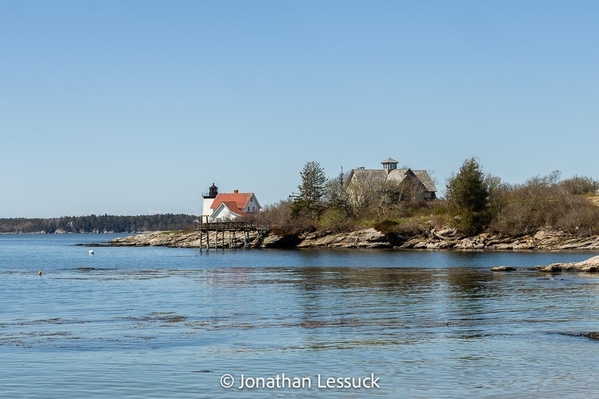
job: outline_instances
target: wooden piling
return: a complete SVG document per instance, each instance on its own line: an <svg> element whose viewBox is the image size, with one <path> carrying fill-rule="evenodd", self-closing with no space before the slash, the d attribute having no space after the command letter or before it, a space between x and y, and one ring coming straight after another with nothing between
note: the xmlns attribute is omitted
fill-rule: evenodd
<svg viewBox="0 0 599 399"><path fill-rule="evenodd" d="M213 232L214 249L218 249L220 244L223 251L227 244L226 233L229 234L228 242L230 250L236 248L236 232L243 232L243 244L245 248L250 248L250 237L249 233L256 230L259 238L263 238L268 229L263 226L257 226L251 223L234 221L209 221L207 216L200 216L198 225L199 235L199 249L201 253L204 248L204 233L206 236L206 250L210 250L210 236Z"/></svg>

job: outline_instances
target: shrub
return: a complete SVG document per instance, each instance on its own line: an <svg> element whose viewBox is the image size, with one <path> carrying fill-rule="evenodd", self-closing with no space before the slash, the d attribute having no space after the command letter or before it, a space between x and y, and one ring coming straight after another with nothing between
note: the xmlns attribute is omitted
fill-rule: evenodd
<svg viewBox="0 0 599 399"><path fill-rule="evenodd" d="M377 230L383 234L389 234L395 232L396 227L400 224L400 223L394 220L390 220L386 219L386 220L381 221L373 224L373 228Z"/></svg>
<svg viewBox="0 0 599 399"><path fill-rule="evenodd" d="M575 176L571 178L564 180L559 185L564 188L568 193L576 195L592 195L596 194L599 189L599 182L589 177L581 176L583 177Z"/></svg>
<svg viewBox="0 0 599 399"><path fill-rule="evenodd" d="M347 217L346 213L342 210L337 208L329 208L325 210L320 219L320 227L326 230L337 232L348 231L353 229L354 225L353 221Z"/></svg>
<svg viewBox="0 0 599 399"><path fill-rule="evenodd" d="M583 182L590 180L577 178L559 182L557 178L557 171L548 176L531 178L523 184L505 188L498 200L498 211L491 227L494 231L508 235L512 235L532 233L545 228L555 228L569 233L582 235L599 233L599 208L595 206L586 198L580 195L592 188L592 184L583 189Z"/></svg>

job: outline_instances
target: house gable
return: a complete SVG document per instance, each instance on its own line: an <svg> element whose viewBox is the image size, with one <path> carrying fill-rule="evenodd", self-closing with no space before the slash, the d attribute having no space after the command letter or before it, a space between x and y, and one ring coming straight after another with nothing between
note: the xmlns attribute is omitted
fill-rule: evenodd
<svg viewBox="0 0 599 399"><path fill-rule="evenodd" d="M406 179L413 179L415 176L411 169L407 168L402 168L398 169L390 170L386 178L386 182L391 182L391 181L395 182L399 184L403 183Z"/></svg>
<svg viewBox="0 0 599 399"><path fill-rule="evenodd" d="M432 179L426 170L415 170L413 171L418 178L422 183L426 189L428 191L432 192L436 192L437 190L435 185Z"/></svg>
<svg viewBox="0 0 599 399"><path fill-rule="evenodd" d="M367 197L367 193L382 184L392 183L403 186L401 197L405 199L409 198L430 199L436 198L436 186L426 170L413 170L409 168L397 168L397 161L391 158L389 158L381 162L383 165L383 169L368 169L362 168L352 169L347 179L346 188L348 194L350 198L350 202L357 203L361 203Z"/></svg>
<svg viewBox="0 0 599 399"><path fill-rule="evenodd" d="M244 216L248 214L238 208L236 203L231 201L226 201L220 203L218 207L214 210L210 216L210 219L215 220L232 220L242 216Z"/></svg>

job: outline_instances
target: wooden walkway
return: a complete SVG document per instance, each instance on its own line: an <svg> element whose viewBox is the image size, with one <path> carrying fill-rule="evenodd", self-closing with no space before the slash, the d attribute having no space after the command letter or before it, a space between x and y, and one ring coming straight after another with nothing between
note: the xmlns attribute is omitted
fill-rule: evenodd
<svg viewBox="0 0 599 399"><path fill-rule="evenodd" d="M204 249L204 235L206 239L205 250L211 249L210 234L214 232L214 249L219 248L219 232L220 234L220 248L224 250L227 247L225 239L225 232L228 232L229 240L228 247L232 249L235 248L236 238L235 233L243 233L243 244L246 249L250 246L249 232L257 232L259 237L263 237L269 229L267 226L254 224L250 222L236 221L208 221L208 216L200 216L198 227L200 242L199 248L200 252Z"/></svg>

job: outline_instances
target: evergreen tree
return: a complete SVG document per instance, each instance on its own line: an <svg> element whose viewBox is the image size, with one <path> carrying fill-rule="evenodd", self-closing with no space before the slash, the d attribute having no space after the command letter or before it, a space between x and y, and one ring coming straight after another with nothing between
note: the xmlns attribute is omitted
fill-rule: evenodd
<svg viewBox="0 0 599 399"><path fill-rule="evenodd" d="M310 217L318 217L323 209L322 198L325 192L325 184L327 180L324 170L318 162L311 161L306 163L300 174L302 178L302 184L298 186L299 193L294 199L292 211L292 215L296 217L302 215Z"/></svg>
<svg viewBox="0 0 599 399"><path fill-rule="evenodd" d="M457 228L467 234L475 234L483 230L488 222L489 213L487 208L489 196L489 192L485 178L480 166L475 158L471 158L464 161L457 175L453 175L448 179L446 189L446 194L449 210L454 217Z"/></svg>

